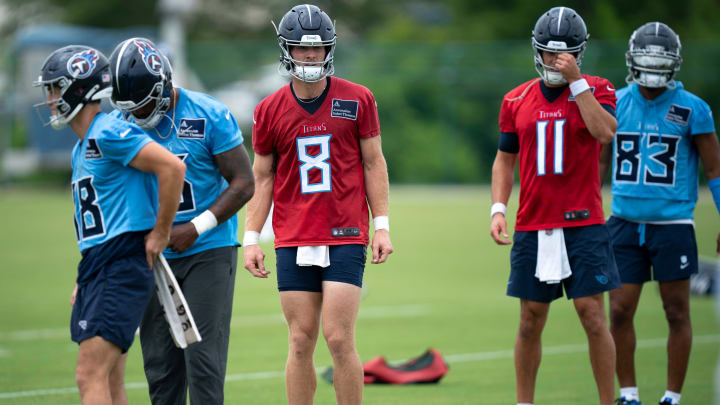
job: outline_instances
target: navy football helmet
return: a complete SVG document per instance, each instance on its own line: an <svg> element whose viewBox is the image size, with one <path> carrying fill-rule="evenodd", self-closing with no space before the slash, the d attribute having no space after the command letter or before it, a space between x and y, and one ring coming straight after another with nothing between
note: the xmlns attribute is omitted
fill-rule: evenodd
<svg viewBox="0 0 720 405"><path fill-rule="evenodd" d="M37 112L44 126L50 125L55 129L61 129L67 125L85 105L92 101L99 100L109 97L111 91L109 65L106 57L97 50L86 46L72 45L58 49L50 54L44 62L38 80L32 84L36 87L42 87L44 97L44 101L33 105ZM46 115L42 110L47 107L49 111Z"/></svg>
<svg viewBox="0 0 720 405"><path fill-rule="evenodd" d="M155 128L165 115L171 106L172 92L172 69L168 60L149 39L141 38L131 38L117 45L110 58L110 62L112 77L112 90L111 101L122 113L125 119L132 118L134 123L145 129Z"/></svg>
<svg viewBox="0 0 720 405"><path fill-rule="evenodd" d="M541 51L557 53L569 53L574 55L578 66L581 66L582 60L588 37L587 29L583 19L573 9L566 7L554 7L542 15L537 21L532 33L532 45L534 52L535 69L543 80L550 84L562 84L567 82L560 73L553 67L544 64Z"/></svg>
<svg viewBox="0 0 720 405"><path fill-rule="evenodd" d="M651 22L645 24L634 31L629 41L629 49L626 53L626 64L630 73L625 80L629 83L634 82L641 86L650 88L675 87L673 79L674 74L679 71L682 60L680 53L681 47L679 36L667 25L659 22Z"/></svg>
<svg viewBox="0 0 720 405"><path fill-rule="evenodd" d="M334 73L334 67L333 62L336 37L334 25L327 14L316 6L306 4L296 6L286 13L278 25L273 22L278 38L278 42L282 52L280 57L281 63L278 69L284 68L294 77L305 82L317 82ZM308 65L292 58L289 48L294 46L326 47L326 55L323 62L313 65Z"/></svg>

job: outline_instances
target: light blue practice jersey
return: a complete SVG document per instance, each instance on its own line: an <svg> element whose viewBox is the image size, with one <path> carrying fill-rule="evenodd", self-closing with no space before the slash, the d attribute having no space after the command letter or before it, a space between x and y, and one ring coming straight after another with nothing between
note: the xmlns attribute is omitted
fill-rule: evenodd
<svg viewBox="0 0 720 405"><path fill-rule="evenodd" d="M134 231L151 230L155 223L157 212L157 198L156 181L154 176L131 167L129 164L142 148L152 141L142 129L125 121L110 116L104 113L98 113L92 122L84 138L76 143L72 153L71 164L73 169L72 178L72 191L75 208L74 220L77 240L81 251L105 242L123 233Z"/></svg>
<svg viewBox="0 0 720 405"><path fill-rule="evenodd" d="M217 198L228 186L215 163L214 156L230 150L242 144L244 139L234 118L225 105L208 95L179 88L177 88L178 98L174 111L169 111L157 127L146 131L152 138L181 159L186 165L185 180L181 200L174 224L186 223L210 207ZM199 236L195 243L181 255L168 249L163 254L169 258L183 257L214 248L237 245L237 215L233 215L230 219ZM120 117L120 113L116 110L115 115ZM174 126L169 126L172 118Z"/></svg>
<svg viewBox="0 0 720 405"><path fill-rule="evenodd" d="M635 83L616 92L618 99L616 113L618 124L617 133L613 142L612 185L613 202L611 206L612 214L629 220L654 222L692 219L698 192L698 153L691 136L715 131L714 122L710 108L703 100L684 89L679 81L675 89L667 89L658 97L651 101L644 98Z"/></svg>

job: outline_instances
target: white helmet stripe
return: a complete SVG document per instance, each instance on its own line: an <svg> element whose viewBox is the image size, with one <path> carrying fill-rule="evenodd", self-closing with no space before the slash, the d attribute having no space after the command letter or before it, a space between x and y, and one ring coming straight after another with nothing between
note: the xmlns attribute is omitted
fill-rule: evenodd
<svg viewBox="0 0 720 405"><path fill-rule="evenodd" d="M121 49L118 54L116 66L116 75L115 73L116 80L116 84L118 89L120 88L119 77L119 70L122 59L124 55L124 53L127 47L131 42L134 38L132 39L126 40L123 44Z"/></svg>
<svg viewBox="0 0 720 405"><path fill-rule="evenodd" d="M309 23L311 26L312 22L312 15L311 10L308 4L306 4L307 11L308 11Z"/></svg>
<svg viewBox="0 0 720 405"><path fill-rule="evenodd" d="M557 26L558 36L560 33L560 29L561 25L562 17L564 11L564 7L561 7L560 10L558 17L558 22Z"/></svg>

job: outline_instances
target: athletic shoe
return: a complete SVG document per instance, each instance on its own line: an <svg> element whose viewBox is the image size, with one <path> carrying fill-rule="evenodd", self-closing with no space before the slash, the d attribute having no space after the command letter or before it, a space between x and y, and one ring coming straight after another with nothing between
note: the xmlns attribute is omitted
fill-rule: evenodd
<svg viewBox="0 0 720 405"><path fill-rule="evenodd" d="M642 403L636 400L626 400L625 397L619 397L615 402L616 404L621 405L642 405Z"/></svg>

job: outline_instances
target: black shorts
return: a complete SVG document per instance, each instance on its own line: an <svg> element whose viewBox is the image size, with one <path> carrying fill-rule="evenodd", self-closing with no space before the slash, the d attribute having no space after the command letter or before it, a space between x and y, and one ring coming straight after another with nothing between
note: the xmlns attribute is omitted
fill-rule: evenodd
<svg viewBox="0 0 720 405"><path fill-rule="evenodd" d="M515 231L513 239L514 243L511 252L511 271L507 288L507 295L532 301L548 303L563 296L563 288L568 299L590 296L620 287L620 282L611 247L610 236L605 225L590 225L586 226L563 228L565 242L572 275L556 284L541 282L535 277L538 245L537 231Z"/></svg>
<svg viewBox="0 0 720 405"><path fill-rule="evenodd" d="M278 286L279 291L299 291L322 292L322 281L331 281L347 283L362 287L362 283L366 258L367 247L365 245L350 244L346 245L333 245L329 247L330 266L325 268L317 266L300 266L296 265L297 247L284 247L276 249L277 274Z"/></svg>
<svg viewBox="0 0 720 405"><path fill-rule="evenodd" d="M690 224L645 224L629 221L612 216L607 224L611 234L614 251L622 283L641 284L649 280L668 281L686 279L698 272L698 255L694 227Z"/></svg>
<svg viewBox="0 0 720 405"><path fill-rule="evenodd" d="M145 255L144 240L145 231L122 234L100 245L90 248L84 252L78 270L78 290L72 311L70 328L72 340L78 343L98 335L121 348L122 352L126 352L131 345L145 309L152 295L154 284L153 272L148 266Z"/></svg>

